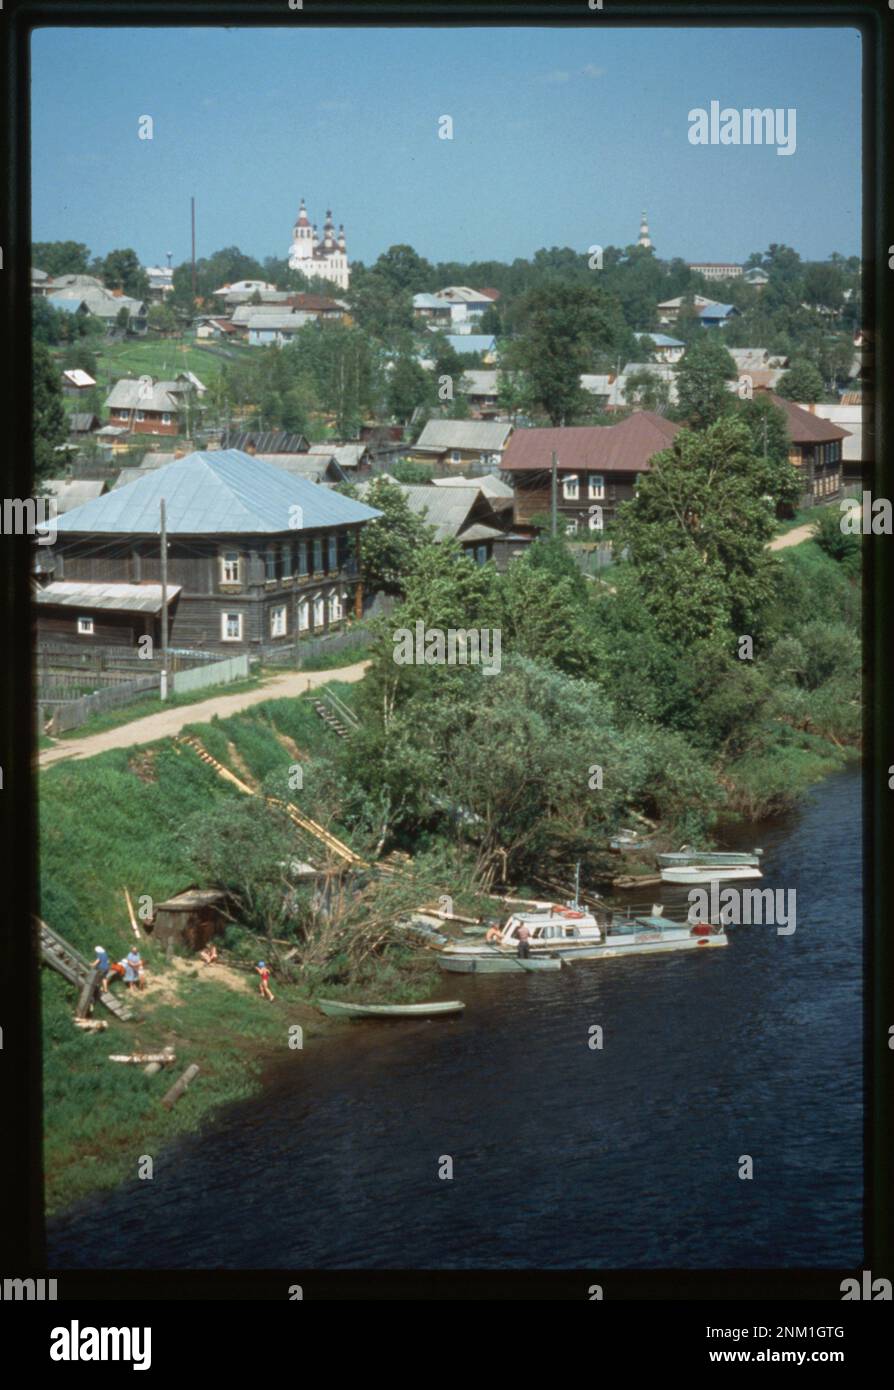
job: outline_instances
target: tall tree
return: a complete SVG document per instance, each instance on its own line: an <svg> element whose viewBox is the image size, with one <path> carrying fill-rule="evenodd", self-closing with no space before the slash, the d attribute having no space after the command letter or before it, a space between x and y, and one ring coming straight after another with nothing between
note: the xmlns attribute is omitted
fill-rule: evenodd
<svg viewBox="0 0 894 1390"><path fill-rule="evenodd" d="M617 529L617 543L626 546L639 583L642 600L654 615L659 633L669 640L689 645L704 642L731 655L734 638L739 635L759 636L765 612L775 593L777 562L766 547L775 530L776 464L756 454L751 434L743 419L723 418L700 431L682 430L671 447L652 458L650 471L641 477L634 500L621 506Z"/></svg>
<svg viewBox="0 0 894 1390"><path fill-rule="evenodd" d="M825 393L825 387L821 373L811 362L801 359L792 362L790 367L780 377L777 387L777 393L785 398L796 402L815 403L822 400Z"/></svg>
<svg viewBox="0 0 894 1390"><path fill-rule="evenodd" d="M700 430L714 423L733 408L733 397L726 383L737 376L736 363L726 348L717 330L702 329L690 344L677 366L678 382L678 417Z"/></svg>
<svg viewBox="0 0 894 1390"><path fill-rule="evenodd" d="M127 295L137 299L144 300L148 297L149 285L147 276L140 264L136 252L129 248L110 251L102 261L102 278L107 289L120 290Z"/></svg>
<svg viewBox="0 0 894 1390"><path fill-rule="evenodd" d="M585 413L591 404L580 386L580 374L592 371L601 358L610 357L624 329L616 302L594 285L585 284L578 286L557 282L530 292L519 307L517 336L511 342L508 354L510 368L521 370L529 383L535 400L554 425L570 424Z"/></svg>
<svg viewBox="0 0 894 1390"><path fill-rule="evenodd" d="M70 241L35 242L32 246L32 266L45 272L52 277L70 274L87 275L89 266L90 250L85 244Z"/></svg>
<svg viewBox="0 0 894 1390"><path fill-rule="evenodd" d="M68 437L58 368L52 358L47 347L41 343L33 343L33 411L34 465L35 479L40 482L58 475L59 464L56 446L63 444Z"/></svg>

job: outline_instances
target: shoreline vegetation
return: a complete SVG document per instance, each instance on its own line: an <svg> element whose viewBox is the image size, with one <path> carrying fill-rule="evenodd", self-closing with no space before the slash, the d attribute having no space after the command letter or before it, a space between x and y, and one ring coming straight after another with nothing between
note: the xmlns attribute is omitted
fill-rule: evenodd
<svg viewBox="0 0 894 1390"><path fill-rule="evenodd" d="M577 861L585 889L637 867L606 850L611 834L626 823L653 824L665 844L709 841L718 824L785 812L816 781L860 755L860 540L843 546L836 515L812 540L768 557L763 525L741 525L734 495L732 529L713 524L705 497L700 534L681 568L668 537L661 555L652 546L662 471L660 461L616 532L629 558L613 566L611 588L586 581L562 540L540 540L502 575L418 534L402 562L405 578L394 614L371 625L368 673L359 684L328 683L358 722L342 739L318 718L311 695L265 701L235 715L183 730L256 794L247 796L177 739L50 765L40 776L41 916L91 960L98 941L117 959L134 943L122 895L127 887L139 912L193 885L225 889L230 913L218 966L180 955L171 958L141 930L148 989L128 997L136 1018L93 1033L73 1027L74 990L52 970L43 971L46 1196L49 1215L137 1174L138 1159L197 1129L263 1084L264 1066L300 1024L306 1047L340 1026L312 1009L316 996L410 1003L431 997L442 981L433 959L394 924L413 911L437 904L469 918L502 915L496 894L548 897L550 886L571 882ZM501 628L504 657L498 680L473 667L400 666L393 661L393 631L421 620L430 628ZM287 817L286 800L370 866L336 878L324 901L294 862L332 869L338 861ZM110 1052L157 1052L170 1045L177 1065L152 1077L107 1061ZM195 1061L201 1074L169 1112L159 1102L177 1075ZM273 965L274 1004L259 998L253 967L260 956ZM721 432L710 440L713 470L723 452L735 464L741 441ZM684 448L673 451L693 473L700 461ZM740 657L742 633L753 638L753 655ZM638 529L637 507L652 531Z"/></svg>

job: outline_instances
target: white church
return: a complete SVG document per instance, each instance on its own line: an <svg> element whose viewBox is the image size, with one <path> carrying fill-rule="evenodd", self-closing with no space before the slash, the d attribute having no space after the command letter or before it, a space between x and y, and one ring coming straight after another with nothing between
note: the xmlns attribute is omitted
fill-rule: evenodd
<svg viewBox="0 0 894 1390"><path fill-rule="evenodd" d="M316 225L310 224L305 205L302 198L289 251L289 266L310 278L318 277L330 281L343 290L348 290L350 275L343 224L340 226L336 237L331 211L327 210L322 239L318 237Z"/></svg>

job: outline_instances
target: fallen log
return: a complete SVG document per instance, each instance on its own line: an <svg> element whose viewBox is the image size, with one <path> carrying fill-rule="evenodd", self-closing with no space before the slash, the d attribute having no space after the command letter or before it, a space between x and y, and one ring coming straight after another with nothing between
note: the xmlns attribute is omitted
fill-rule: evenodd
<svg viewBox="0 0 894 1390"><path fill-rule="evenodd" d="M164 1065L176 1060L175 1054L164 1051L160 1053L149 1053L115 1054L109 1055L109 1060L121 1063L139 1064L156 1063Z"/></svg>
<svg viewBox="0 0 894 1390"><path fill-rule="evenodd" d="M167 1046L163 1051L165 1061L151 1061L144 1069L144 1075L151 1076L157 1074L162 1068L163 1065L167 1065L175 1060L175 1054L173 1048Z"/></svg>
<svg viewBox="0 0 894 1390"><path fill-rule="evenodd" d="M191 1064L174 1085L170 1089L162 1099L162 1104L168 1108L174 1105L200 1070L198 1064Z"/></svg>

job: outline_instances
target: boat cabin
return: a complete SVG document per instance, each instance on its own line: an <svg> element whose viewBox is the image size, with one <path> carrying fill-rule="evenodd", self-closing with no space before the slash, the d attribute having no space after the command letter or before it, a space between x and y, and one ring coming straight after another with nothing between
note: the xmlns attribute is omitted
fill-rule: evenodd
<svg viewBox="0 0 894 1390"><path fill-rule="evenodd" d="M518 946L518 929L524 924L530 931L530 944L587 939L596 942L601 939L602 933L596 920L591 914L574 909L551 907L547 912L515 914L508 919L501 934L501 944L507 946Z"/></svg>

